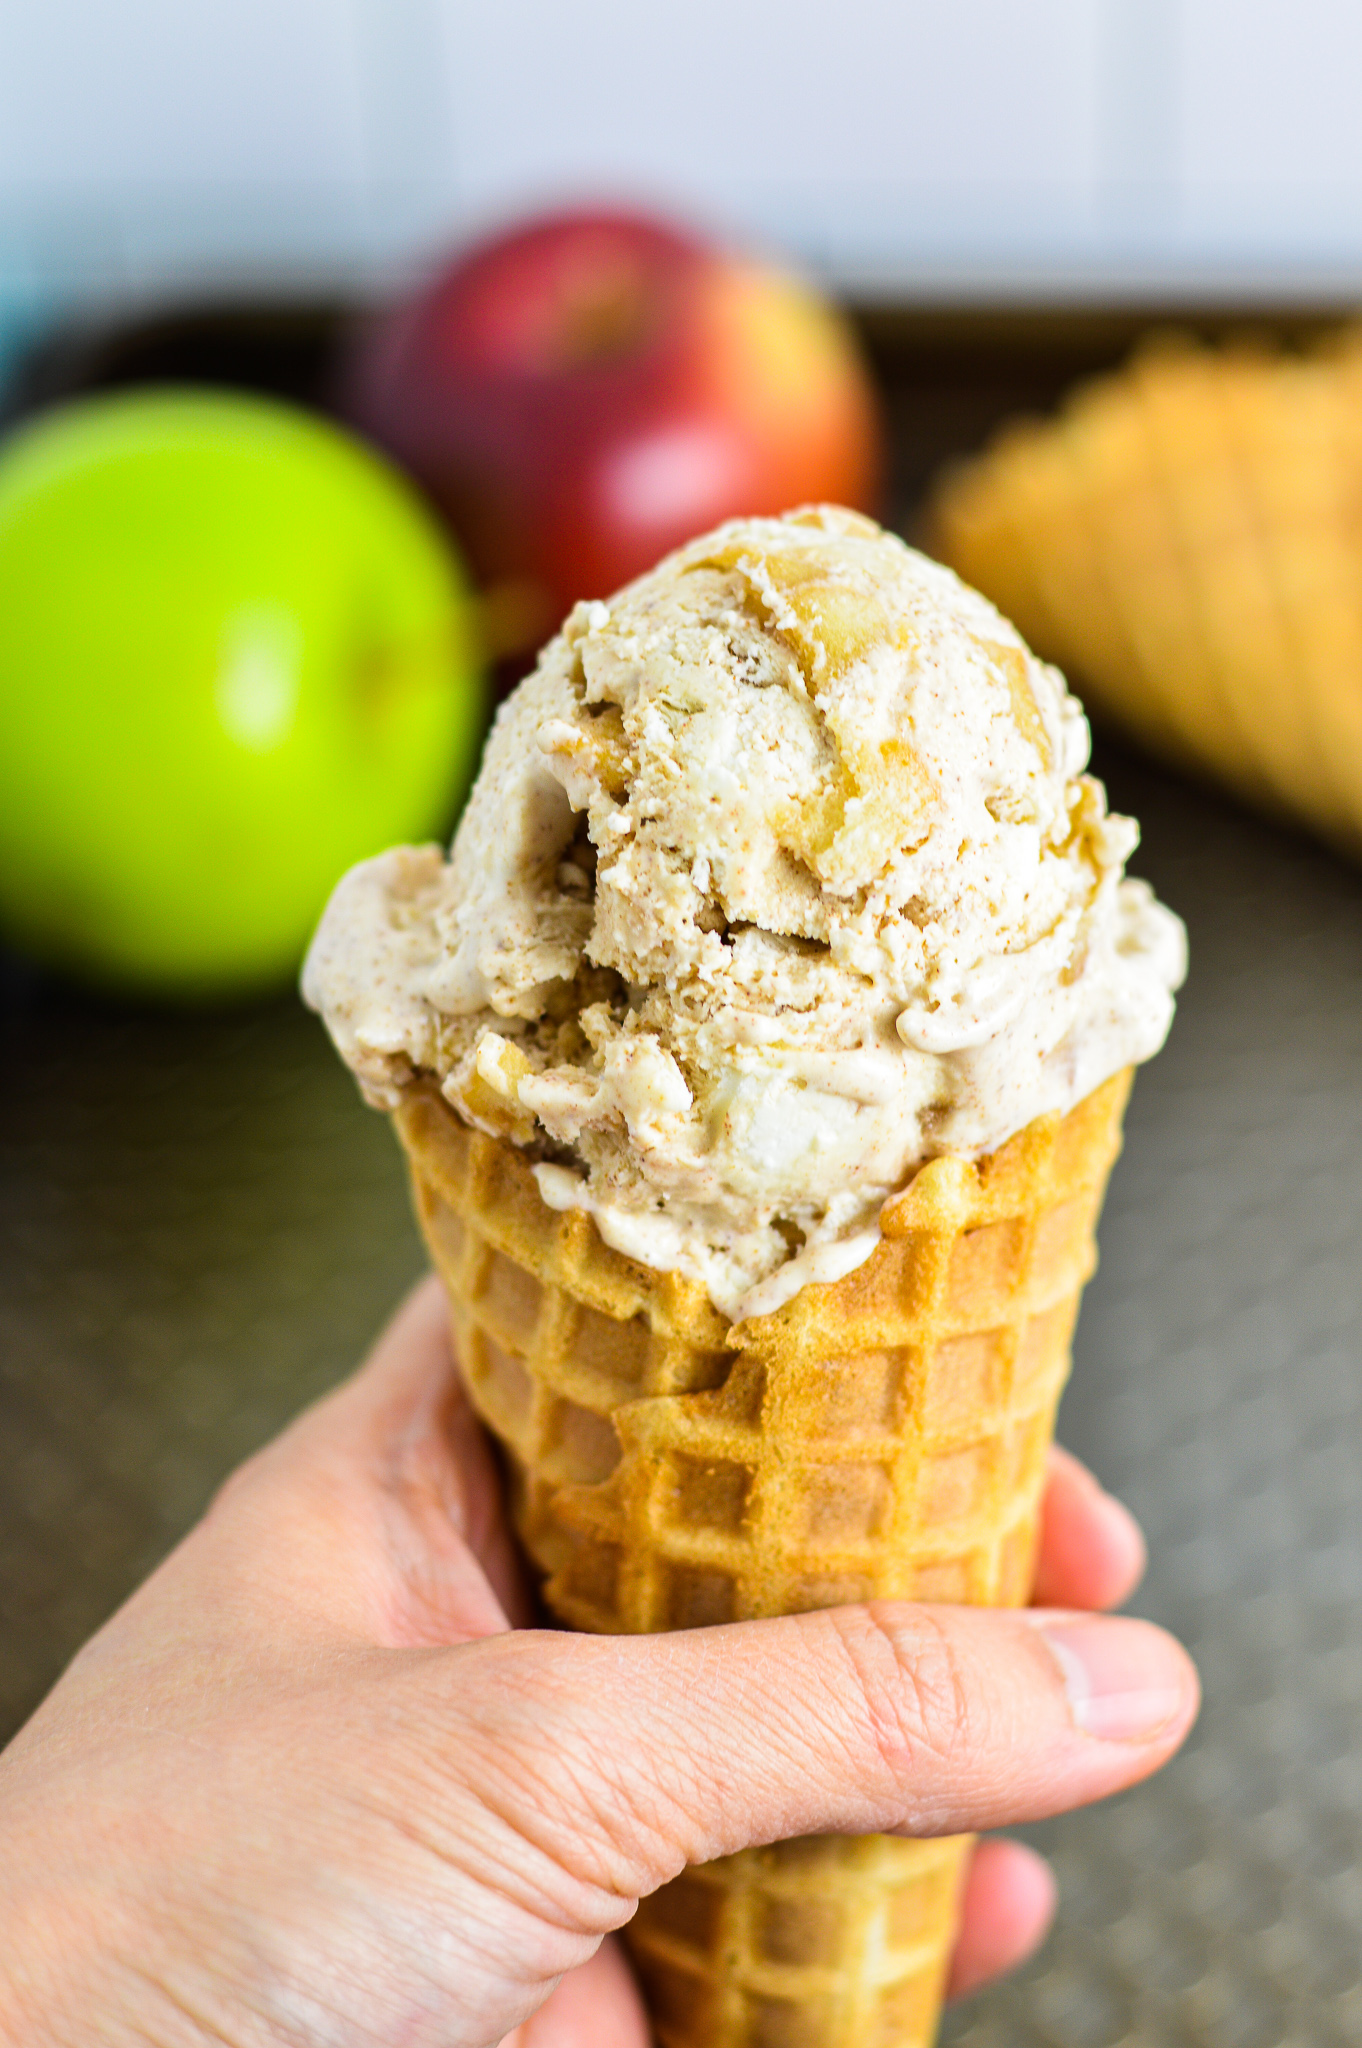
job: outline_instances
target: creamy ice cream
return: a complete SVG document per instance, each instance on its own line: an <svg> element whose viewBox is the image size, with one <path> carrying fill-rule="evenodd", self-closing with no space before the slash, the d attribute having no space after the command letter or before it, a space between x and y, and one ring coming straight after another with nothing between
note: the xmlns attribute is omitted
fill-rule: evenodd
<svg viewBox="0 0 1362 2048"><path fill-rule="evenodd" d="M930 1155L988 1152L1043 1111L1065 1111L1113 1072L1158 1051L1186 963L1182 924L1123 870L1138 828L1106 811L1081 706L987 601L866 519L831 507L733 524L696 540L611 600L579 605L501 712L453 849L399 848L355 868L338 886L310 950L303 987L373 1103L390 1109L413 1082L432 1078L467 1121L528 1149L545 1202L589 1209L608 1243L648 1265L691 1274L730 1317L770 1311L807 1281L840 1278L875 1248L879 1207Z"/></svg>

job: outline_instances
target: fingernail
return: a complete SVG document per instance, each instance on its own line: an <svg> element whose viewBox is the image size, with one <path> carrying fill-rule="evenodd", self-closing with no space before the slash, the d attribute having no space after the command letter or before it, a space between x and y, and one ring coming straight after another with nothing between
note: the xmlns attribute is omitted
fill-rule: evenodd
<svg viewBox="0 0 1362 2048"><path fill-rule="evenodd" d="M1180 1658L1171 1640L1151 1624L1125 1619L1081 1620L1041 1623L1037 1631L1045 1640L1061 1673L1075 1726L1084 1733L1106 1741L1148 1742L1163 1732L1185 1706L1186 1688Z"/></svg>

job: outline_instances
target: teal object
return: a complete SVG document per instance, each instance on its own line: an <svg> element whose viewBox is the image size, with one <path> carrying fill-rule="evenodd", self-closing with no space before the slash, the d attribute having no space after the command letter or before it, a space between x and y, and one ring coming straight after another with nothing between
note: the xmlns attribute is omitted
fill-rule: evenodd
<svg viewBox="0 0 1362 2048"><path fill-rule="evenodd" d="M0 453L0 929L32 953L91 978L176 997L228 994L282 983L293 974L332 885L348 866L394 842L446 831L471 778L486 705L472 643L468 588L448 543L410 486L369 451L320 420L284 404L224 393L164 389L101 397L63 407L17 432Z"/></svg>
<svg viewBox="0 0 1362 2048"><path fill-rule="evenodd" d="M34 301L26 294L19 294L6 287L5 281L0 276L0 405L5 404L10 394L10 387L28 355L39 343L46 325Z"/></svg>

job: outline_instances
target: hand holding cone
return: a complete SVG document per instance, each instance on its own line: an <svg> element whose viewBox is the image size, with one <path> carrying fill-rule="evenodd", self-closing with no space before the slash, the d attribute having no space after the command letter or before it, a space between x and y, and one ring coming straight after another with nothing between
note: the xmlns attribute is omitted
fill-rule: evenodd
<svg viewBox="0 0 1362 2048"><path fill-rule="evenodd" d="M1120 1073L1063 1117L1042 1117L978 1166L954 1156L933 1160L885 1210L880 1249L843 1281L804 1289L782 1311L728 1326L694 1283L636 1265L604 1245L583 1211L549 1211L516 1147L469 1131L433 1090L412 1092L397 1113L425 1237L449 1295L455 1345L476 1408L508 1452L516 1522L552 1610L572 1627L638 1634L888 1597L1021 1604L1030 1594L1041 1487L1082 1286L1095 1264L1094 1231L1131 1078ZM878 1836L794 1840L689 1871L643 1903L627 1935L665 2048L916 2047L935 2038L968 1837L919 1842Z"/></svg>

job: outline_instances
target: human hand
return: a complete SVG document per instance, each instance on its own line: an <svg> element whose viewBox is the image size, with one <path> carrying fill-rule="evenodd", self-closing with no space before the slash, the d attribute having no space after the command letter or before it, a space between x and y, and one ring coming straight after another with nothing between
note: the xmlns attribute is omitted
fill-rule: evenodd
<svg viewBox="0 0 1362 2048"><path fill-rule="evenodd" d="M1197 1679L1182 1649L1146 1622L892 1603L645 1638L586 1637L537 1629L503 1518L494 1467L451 1364L439 1289L429 1281L407 1302L361 1372L232 1476L198 1527L83 1651L0 1761L0 2040L56 2048L301 2048L486 2048L508 2034L518 2048L642 2048L648 2038L635 1990L609 1934L682 1865L792 1834L838 1831L960 1832L1027 1820L1123 1789L1166 1761L1196 1713ZM1143 1551L1136 1525L1070 1458L1056 1452L1045 1509L1037 1598L1069 1611L1115 1603L1138 1577ZM1030 1951L1048 1923L1053 1891L1044 1863L1016 1843L981 1847L967 1883L952 1988L966 1990Z"/></svg>

